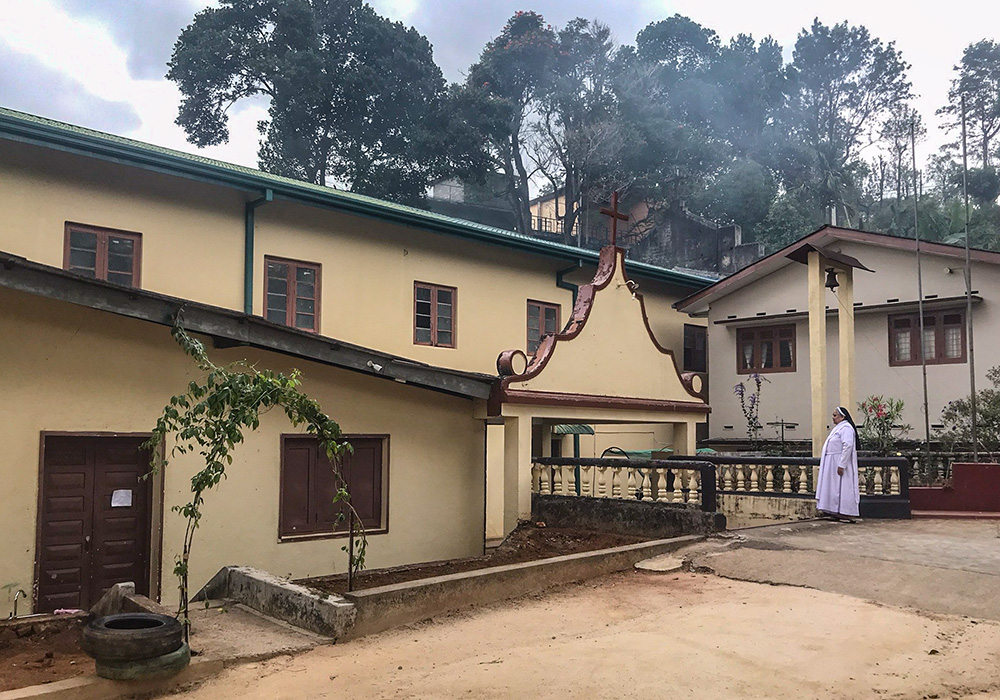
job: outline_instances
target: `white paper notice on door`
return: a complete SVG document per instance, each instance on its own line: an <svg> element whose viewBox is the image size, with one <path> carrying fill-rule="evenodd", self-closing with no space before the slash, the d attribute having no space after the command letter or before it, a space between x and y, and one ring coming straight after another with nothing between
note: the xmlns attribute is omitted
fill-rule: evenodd
<svg viewBox="0 0 1000 700"><path fill-rule="evenodd" d="M113 491L111 498L111 508L122 507L132 507L132 489L117 489Z"/></svg>

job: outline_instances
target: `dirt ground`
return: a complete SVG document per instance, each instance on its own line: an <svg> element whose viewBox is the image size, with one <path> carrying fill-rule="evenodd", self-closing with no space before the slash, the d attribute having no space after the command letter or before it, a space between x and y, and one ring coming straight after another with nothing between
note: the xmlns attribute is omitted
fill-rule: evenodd
<svg viewBox="0 0 1000 700"><path fill-rule="evenodd" d="M466 559L454 560L419 566L402 567L362 572L355 582L355 589L360 590L425 578L469 571L485 568L538 560L558 556L626 545L641 542L644 538L615 535L581 530L541 527L534 524L520 525L500 546L485 556ZM295 581L324 593L342 593L347 591L347 575L323 577Z"/></svg>
<svg viewBox="0 0 1000 700"><path fill-rule="evenodd" d="M237 667L198 688L175 697L191 700L274 700L308 698L652 698L762 698L798 700L813 698L857 699L1000 698L1000 622L890 608L844 595L795 587L743 582L697 573L659 574L628 572L569 586L547 594L487 606L341 645L317 648L306 654Z"/></svg>
<svg viewBox="0 0 1000 700"><path fill-rule="evenodd" d="M40 631L18 638L11 629L0 632L0 692L69 678L94 672L94 662L79 647L80 628Z"/></svg>

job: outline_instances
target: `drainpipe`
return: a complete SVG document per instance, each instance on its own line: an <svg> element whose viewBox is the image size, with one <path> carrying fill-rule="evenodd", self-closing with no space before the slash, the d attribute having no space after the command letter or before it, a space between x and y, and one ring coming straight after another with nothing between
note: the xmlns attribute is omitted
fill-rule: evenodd
<svg viewBox="0 0 1000 700"><path fill-rule="evenodd" d="M255 209L274 200L273 190L267 188L264 192L264 197L245 203L245 241L244 264L244 312L248 315L252 315L253 300L254 252Z"/></svg>
<svg viewBox="0 0 1000 700"><path fill-rule="evenodd" d="M577 260L576 264L570 267L557 271L556 276L556 284L557 288L563 289L571 291L573 304L574 308L576 303L579 287L578 285L564 281L564 275L581 268L583 264L583 260Z"/></svg>

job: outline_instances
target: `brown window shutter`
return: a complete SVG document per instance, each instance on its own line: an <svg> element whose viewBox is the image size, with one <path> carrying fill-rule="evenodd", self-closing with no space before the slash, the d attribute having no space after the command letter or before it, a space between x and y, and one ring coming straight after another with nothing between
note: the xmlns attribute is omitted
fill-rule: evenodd
<svg viewBox="0 0 1000 700"><path fill-rule="evenodd" d="M280 534L285 535L305 534L311 531L309 514L310 508L310 467L315 449L309 439L285 438L283 445L281 476L281 511Z"/></svg>

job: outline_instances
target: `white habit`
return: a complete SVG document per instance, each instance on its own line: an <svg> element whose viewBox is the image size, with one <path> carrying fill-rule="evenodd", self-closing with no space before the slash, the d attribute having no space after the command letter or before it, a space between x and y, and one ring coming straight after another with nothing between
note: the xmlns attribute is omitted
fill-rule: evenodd
<svg viewBox="0 0 1000 700"><path fill-rule="evenodd" d="M817 506L820 511L849 516L858 516L860 498L858 468L854 428L845 420L834 426L823 447L816 490ZM838 468L844 468L843 476L838 475Z"/></svg>

